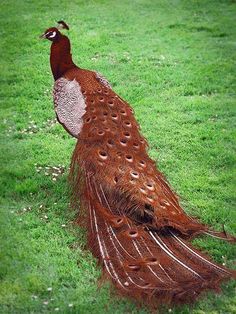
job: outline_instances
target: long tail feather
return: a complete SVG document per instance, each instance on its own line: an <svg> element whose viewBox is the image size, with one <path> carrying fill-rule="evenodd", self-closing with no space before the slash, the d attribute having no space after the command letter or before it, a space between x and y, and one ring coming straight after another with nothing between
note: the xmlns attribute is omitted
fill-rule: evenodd
<svg viewBox="0 0 236 314"><path fill-rule="evenodd" d="M168 229L163 232L158 232L136 224L131 220L120 213L114 215L112 210L101 185L96 183L87 175L86 180L86 191L87 195L86 200L89 213L87 218L88 234L88 245L103 267L103 276L110 279L121 294L133 298L139 302L143 302L150 306L154 306L164 303L182 303L191 302L197 298L199 294L209 289L213 289L219 292L221 282L232 277L236 277L236 273L209 260L209 258L192 247L187 241L180 238L174 230Z"/></svg>

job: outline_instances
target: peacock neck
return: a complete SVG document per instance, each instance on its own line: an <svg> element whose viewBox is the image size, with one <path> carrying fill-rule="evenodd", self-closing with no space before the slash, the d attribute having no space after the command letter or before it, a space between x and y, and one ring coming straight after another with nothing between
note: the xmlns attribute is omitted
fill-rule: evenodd
<svg viewBox="0 0 236 314"><path fill-rule="evenodd" d="M65 36L61 36L57 41L52 43L51 47L50 62L52 73L55 81L61 77L69 70L76 66L73 61L72 58L69 39Z"/></svg>

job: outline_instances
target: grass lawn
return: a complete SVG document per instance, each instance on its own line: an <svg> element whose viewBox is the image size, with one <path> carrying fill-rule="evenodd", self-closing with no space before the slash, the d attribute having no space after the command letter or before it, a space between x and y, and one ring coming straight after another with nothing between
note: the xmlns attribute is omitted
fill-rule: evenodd
<svg viewBox="0 0 236 314"><path fill-rule="evenodd" d="M74 60L81 67L97 70L107 77L116 91L132 105L142 130L150 144L150 153L182 199L183 208L220 231L223 223L227 232L236 234L234 204L235 122L236 82L235 78L236 46L236 30L235 25L236 1L153 0L117 1L44 1L2 0L0 4L1 28L1 116L0 120L1 136L1 202L0 225L1 230L0 251L0 313L141 313L148 313L144 308L138 308L131 302L124 299L117 299L110 294L108 285L97 286L100 270L90 252L85 250L85 231L73 224L74 213L69 207L68 170L75 142L55 121L51 92L53 82L49 65L49 42L39 40L38 36L47 28L54 25L56 20L63 19L72 27L68 33L71 40ZM217 314L236 313L235 284L230 282L224 285L220 297L212 292L191 307L172 308L172 313ZM205 237L194 241L196 245L209 253L215 261L233 268L234 248L231 244Z"/></svg>

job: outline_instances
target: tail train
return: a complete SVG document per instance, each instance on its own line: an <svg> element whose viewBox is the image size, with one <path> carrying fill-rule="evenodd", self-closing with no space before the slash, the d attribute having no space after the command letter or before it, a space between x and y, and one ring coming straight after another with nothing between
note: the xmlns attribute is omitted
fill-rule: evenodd
<svg viewBox="0 0 236 314"><path fill-rule="evenodd" d="M137 224L128 217L114 208L115 202L112 203L107 197L103 184L98 182L91 173L86 173L85 178L85 182L80 183L83 188L83 192L80 196L82 201L82 207L88 208L88 214L83 218L88 231L88 246L103 268L103 278L110 279L120 295L127 296L137 301L138 303L145 304L151 307L156 307L162 304L173 304L190 303L196 300L200 294L208 290L214 290L219 293L221 283L232 278L236 278L236 272L213 262L206 255L192 247L188 240L185 239L186 235L182 235L179 231L171 227L154 230L147 225L143 224ZM227 239L234 241L235 239L230 236L225 236L221 233L216 233L216 237ZM212 232L204 229L201 233L215 234ZM80 185L77 180L76 186Z"/></svg>

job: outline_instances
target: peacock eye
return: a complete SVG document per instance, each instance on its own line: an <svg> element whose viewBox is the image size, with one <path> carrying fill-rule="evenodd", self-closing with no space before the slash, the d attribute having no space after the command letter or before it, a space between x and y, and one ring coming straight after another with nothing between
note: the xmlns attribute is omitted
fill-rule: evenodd
<svg viewBox="0 0 236 314"><path fill-rule="evenodd" d="M48 38L54 38L56 35L56 31L51 32L53 31L51 31L46 34Z"/></svg>

